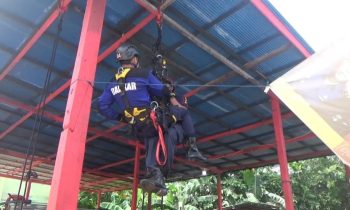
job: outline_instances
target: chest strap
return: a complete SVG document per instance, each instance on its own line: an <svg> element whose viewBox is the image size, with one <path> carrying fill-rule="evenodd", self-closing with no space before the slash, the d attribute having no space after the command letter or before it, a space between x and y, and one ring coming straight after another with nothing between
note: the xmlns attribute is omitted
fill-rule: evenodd
<svg viewBox="0 0 350 210"><path fill-rule="evenodd" d="M123 114L124 114L124 119L130 124L134 124L137 122L142 122L149 116L149 112L148 108L136 107L131 108L130 103L125 89L126 77L129 72L130 72L131 68L123 68L121 72L120 70L115 76L118 85L120 90L120 95L125 106L126 107Z"/></svg>

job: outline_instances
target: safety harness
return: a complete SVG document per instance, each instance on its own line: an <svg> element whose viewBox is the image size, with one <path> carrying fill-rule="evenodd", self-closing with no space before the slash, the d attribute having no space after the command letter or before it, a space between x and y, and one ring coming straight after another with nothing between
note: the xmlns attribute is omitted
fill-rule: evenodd
<svg viewBox="0 0 350 210"><path fill-rule="evenodd" d="M126 107L124 111L124 120L133 126L139 122L143 123L147 123L148 116L150 118L154 127L158 133L158 141L156 151L156 160L159 165L164 166L167 161L167 152L164 137L163 130L159 123L156 112L159 107L157 102L152 102L153 108L147 107L131 107L125 88L126 75L130 72L131 68L124 68L116 74L115 77L120 90L120 95L122 99L124 104ZM161 157L161 156L163 156L163 161Z"/></svg>
<svg viewBox="0 0 350 210"><path fill-rule="evenodd" d="M136 107L131 107L130 104L128 97L125 90L125 85L126 75L130 72L131 68L124 68L116 74L115 77L120 90L120 95L122 99L124 104L126 107L123 114L124 114L124 118L126 122L133 125L137 122L143 122L147 118L149 114L148 107L142 107L144 108Z"/></svg>

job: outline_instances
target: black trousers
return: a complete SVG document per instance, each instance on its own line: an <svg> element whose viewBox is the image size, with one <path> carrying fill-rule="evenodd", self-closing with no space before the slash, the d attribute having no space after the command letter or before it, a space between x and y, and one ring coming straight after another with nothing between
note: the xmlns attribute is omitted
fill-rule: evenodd
<svg viewBox="0 0 350 210"><path fill-rule="evenodd" d="M166 146L167 152L167 159L166 168L170 170L173 164L176 148L176 145L182 142L183 138L183 130L181 125L175 124L173 125L167 129L166 133L164 133L164 138ZM156 149L158 141L158 135L153 135L155 136L147 136L143 138L141 137L145 144L146 152L146 167L149 168L158 167L156 160ZM151 133L154 131L150 131ZM155 130L154 127L152 128Z"/></svg>

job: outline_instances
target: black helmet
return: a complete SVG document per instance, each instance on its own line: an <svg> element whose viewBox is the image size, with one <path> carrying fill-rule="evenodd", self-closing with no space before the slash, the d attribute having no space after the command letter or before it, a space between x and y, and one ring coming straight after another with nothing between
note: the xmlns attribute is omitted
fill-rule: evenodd
<svg viewBox="0 0 350 210"><path fill-rule="evenodd" d="M137 48L133 45L132 44L124 43L116 50L116 56L118 61L126 61L130 60L135 56L139 56L139 52Z"/></svg>

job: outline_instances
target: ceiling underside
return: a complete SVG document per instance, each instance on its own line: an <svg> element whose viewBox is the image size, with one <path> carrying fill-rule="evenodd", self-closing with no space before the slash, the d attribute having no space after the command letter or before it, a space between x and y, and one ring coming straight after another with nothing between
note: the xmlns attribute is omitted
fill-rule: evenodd
<svg viewBox="0 0 350 210"><path fill-rule="evenodd" d="M185 160L184 149L179 145L174 171L178 176L173 180L199 177L202 169L207 169L211 173L223 172L274 164L278 162L275 141L271 106L268 95L264 93L264 86L289 70L306 58L305 51L312 55L312 50L307 44L268 1L226 0L183 0L174 2L164 10L164 18L162 48L167 59L169 76L176 81L177 91L188 96L191 112L198 135L200 150L209 157L209 162L202 163ZM15 60L36 33L58 8L56 2L52 0L32 1L4 0L0 2L0 66L1 70L0 93L0 147L1 151L0 176L19 177L35 120L35 108L39 103L49 63L59 18L57 18L47 30L20 60ZM132 144L133 138L128 135L128 127L116 121L108 120L98 113L96 100L106 84L114 76L117 66L113 53L100 62L97 67L84 163L83 176L81 185L84 190L103 190L107 191L127 188L131 186L135 148ZM39 175L37 182L50 183L66 105L69 82L74 64L86 2L75 0L70 3L63 16L63 27L61 32L49 90L50 95L46 104L36 146L33 168ZM122 36L150 14L136 2L128 0L108 1L105 16L100 51L100 55ZM285 107L282 106L283 125L289 161L332 154L323 143L311 133L309 129ZM156 22L152 21L130 38L130 42L138 46L142 52L144 65L149 65L152 57L152 47L157 37ZM195 42L189 40L184 31L195 37ZM280 23L280 27L271 23L271 17ZM259 5L264 6L266 10L259 9Z"/></svg>

